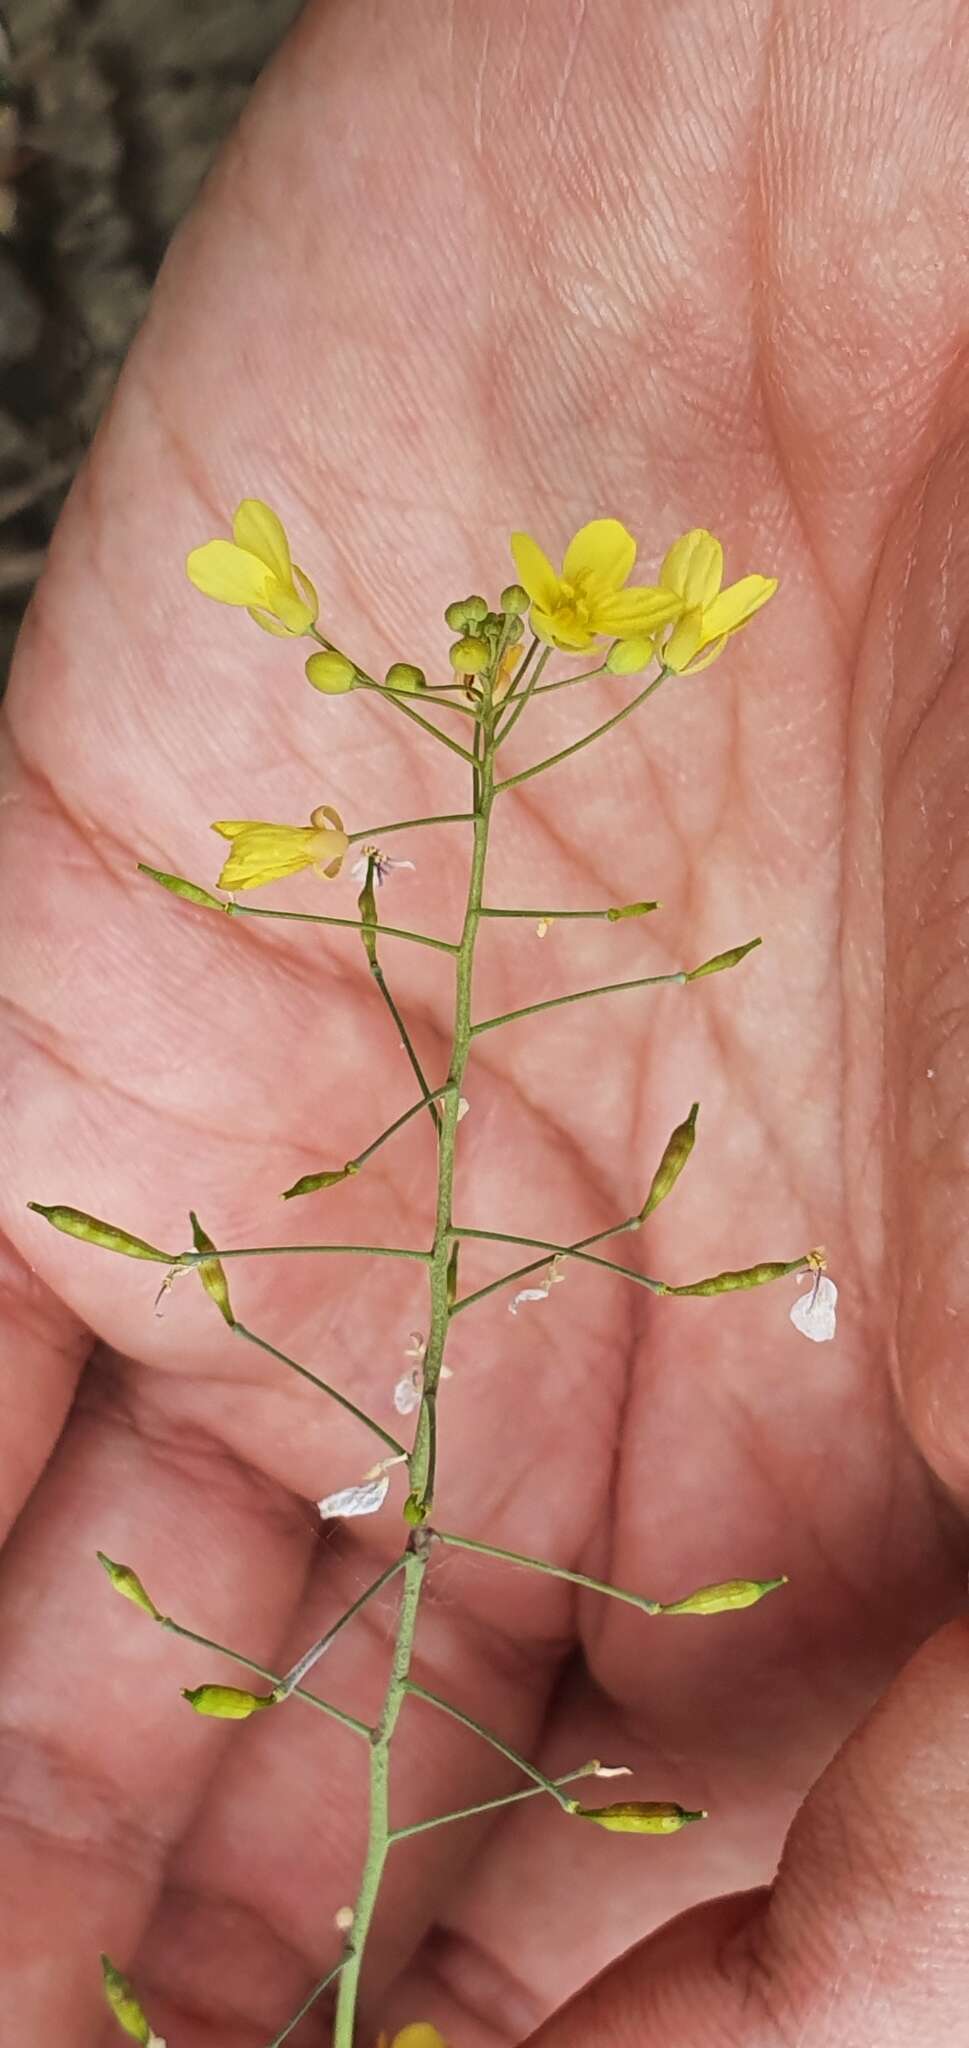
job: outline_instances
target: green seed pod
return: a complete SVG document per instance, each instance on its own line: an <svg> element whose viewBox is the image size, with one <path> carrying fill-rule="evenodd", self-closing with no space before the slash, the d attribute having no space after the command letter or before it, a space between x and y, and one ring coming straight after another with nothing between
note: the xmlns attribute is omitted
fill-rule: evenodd
<svg viewBox="0 0 969 2048"><path fill-rule="evenodd" d="M101 1552L96 1551L98 1560L116 1591L148 1614L156 1621L161 1619L160 1613L135 1572L128 1566L116 1563Z"/></svg>
<svg viewBox="0 0 969 2048"><path fill-rule="evenodd" d="M114 1966L106 1955L102 1954L100 1958L105 1999L109 2008L124 2032L147 2048L154 2042L160 2048L164 2046L153 2033L129 1979Z"/></svg>
<svg viewBox="0 0 969 2048"><path fill-rule="evenodd" d="M399 661L392 664L385 674L385 687L404 693L411 693L426 688L426 677L424 671L414 664Z"/></svg>
<svg viewBox="0 0 969 2048"><path fill-rule="evenodd" d="M666 1294L676 1296L710 1296L761 1286L800 1270L806 1263L806 1255L793 1261L763 1262L746 1269L729 1270L693 1283L676 1286L664 1284L661 1290Z"/></svg>
<svg viewBox="0 0 969 2048"><path fill-rule="evenodd" d="M748 954L762 943L761 937L757 938L715 956L694 969L686 972L685 979L688 983L731 968L741 962Z"/></svg>
<svg viewBox="0 0 969 2048"><path fill-rule="evenodd" d="M208 891L177 876L156 870L144 863L138 863L138 871L146 876L171 893L185 900L203 907L213 908L227 914L231 912L232 906L226 901L215 896Z"/></svg>
<svg viewBox="0 0 969 2048"><path fill-rule="evenodd" d="M478 674L486 669L491 658L489 649L483 641L466 635L454 644L448 652L452 667L459 673L471 675Z"/></svg>
<svg viewBox="0 0 969 2048"><path fill-rule="evenodd" d="M208 1683L192 1689L182 1689L182 1697L186 1699L196 1713L206 1716L234 1720L242 1720L277 1703L274 1694L262 1696L237 1688Z"/></svg>
<svg viewBox="0 0 969 2048"><path fill-rule="evenodd" d="M348 658L334 651L327 650L314 653L305 661L305 673L312 686L325 694L341 694L353 689L356 675L355 666Z"/></svg>
<svg viewBox="0 0 969 2048"><path fill-rule="evenodd" d="M661 1605L657 1611L662 1614L717 1614L754 1605L769 1593L788 1583L786 1575L763 1582L735 1580L702 1587L682 1600Z"/></svg>
<svg viewBox="0 0 969 2048"><path fill-rule="evenodd" d="M510 617L519 617L528 611L531 601L525 588L520 583L512 583L501 592L500 601L501 610Z"/></svg>
<svg viewBox="0 0 969 2048"><path fill-rule="evenodd" d="M707 1818L705 1810L688 1811L674 1802L622 1802L599 1808L586 1808L576 1804L571 1808L575 1817L592 1822L610 1831L639 1834L673 1834L688 1824Z"/></svg>
<svg viewBox="0 0 969 2048"><path fill-rule="evenodd" d="M378 920L374 886L374 861L372 855L368 859L367 874L357 899L357 904L361 920L365 926L376 926ZM376 931L365 928L361 933L361 939L372 971L377 969Z"/></svg>
<svg viewBox="0 0 969 2048"><path fill-rule="evenodd" d="M606 914L607 922L616 922L634 918L653 912L661 908L659 901L639 901L621 906L614 906L607 909Z"/></svg>
<svg viewBox="0 0 969 2048"><path fill-rule="evenodd" d="M159 1249L121 1229L69 1206L58 1205L47 1206L30 1200L26 1207L41 1215L55 1228L67 1234L106 1249L132 1257L169 1265L179 1264L178 1256Z"/></svg>
<svg viewBox="0 0 969 2048"><path fill-rule="evenodd" d="M215 1303L223 1317L230 1327L234 1327L235 1319L231 1306L227 1282L223 1266L216 1257L206 1257L195 1268L206 1292ZM202 1228L196 1215L192 1210L190 1217L195 1249L207 1253L213 1253L215 1249L213 1242Z"/></svg>
<svg viewBox="0 0 969 2048"><path fill-rule="evenodd" d="M286 1200L334 1186L357 1174L360 1169L354 1161L348 1161L341 1169L323 1170L305 1175L284 1192L282 1198Z"/></svg>
<svg viewBox="0 0 969 2048"><path fill-rule="evenodd" d="M620 676L638 673L646 669L654 658L655 642L651 637L638 636L633 638L615 642L606 656L605 667L609 673Z"/></svg>
<svg viewBox="0 0 969 2048"><path fill-rule="evenodd" d="M699 1104L694 1102L687 1118L675 1128L669 1139L650 1186L648 1195L638 1216L641 1223L647 1219L672 1190L688 1161L693 1149Z"/></svg>

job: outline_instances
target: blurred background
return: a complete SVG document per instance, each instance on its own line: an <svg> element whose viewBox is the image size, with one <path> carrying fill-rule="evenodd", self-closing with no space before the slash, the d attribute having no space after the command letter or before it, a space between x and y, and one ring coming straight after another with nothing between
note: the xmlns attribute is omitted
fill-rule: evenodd
<svg viewBox="0 0 969 2048"><path fill-rule="evenodd" d="M0 689L5 679L16 634L61 504L117 375L171 234L193 199L221 138L232 125L257 75L299 10L299 0L0 0Z"/></svg>

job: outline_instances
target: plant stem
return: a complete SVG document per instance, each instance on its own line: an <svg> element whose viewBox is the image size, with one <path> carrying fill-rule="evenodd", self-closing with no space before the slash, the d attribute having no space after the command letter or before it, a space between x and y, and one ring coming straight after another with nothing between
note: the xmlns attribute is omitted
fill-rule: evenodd
<svg viewBox="0 0 969 2048"><path fill-rule="evenodd" d="M449 1702L413 1682L407 1682L406 1690L413 1696L423 1700L473 1732L535 1782L538 1787L551 1795L566 1813L571 1813L573 1803L566 1798L558 1784L484 1725Z"/></svg>
<svg viewBox="0 0 969 2048"><path fill-rule="evenodd" d="M521 1235L460 1227L455 1227L453 1235L460 1240L466 1239L536 1246L557 1258L573 1258L627 1278L655 1293L663 1294L669 1291L666 1284L616 1262L599 1257L586 1251L578 1245L570 1246ZM602 1234L612 1235L628 1229L639 1222L637 1217ZM481 1297L474 1295L453 1303L452 1315L467 1306L470 1301ZM502 1286L521 1275L517 1269L514 1273L505 1276L495 1285ZM548 1261L543 1259L534 1263L540 1267ZM536 1269L533 1265L519 1270L527 1271Z"/></svg>
<svg viewBox="0 0 969 2048"><path fill-rule="evenodd" d="M406 1456L405 1447L379 1423L344 1394L265 1339L257 1335L237 1320L232 1326L236 1334L286 1366L318 1388L378 1437L391 1452L398 1456Z"/></svg>
<svg viewBox="0 0 969 2048"><path fill-rule="evenodd" d="M372 1732L370 1762L370 1796L368 1838L363 1871L348 1940L352 1952L341 1975L334 2029L334 2048L353 2048L355 2012L361 1965L391 1839L389 1812L390 1774L390 1746L407 1690L422 1582L428 1555L428 1545L416 1531L404 1563L404 1584L390 1677L379 1721Z"/></svg>
<svg viewBox="0 0 969 2048"><path fill-rule="evenodd" d="M454 1303L451 1310L452 1316L517 1280L526 1277L547 1264L547 1256L527 1263L478 1289ZM639 1216L635 1215L618 1224L609 1226L568 1246L560 1247L547 1243L542 1247L546 1254L550 1251L556 1256L579 1257L591 1246L615 1235L631 1231L639 1227ZM644 1280L645 1276L632 1274L632 1270L616 1266L615 1270L627 1276ZM511 1241L524 1242L529 1240L518 1239ZM660 1291L666 1291L655 1282Z"/></svg>
<svg viewBox="0 0 969 2048"><path fill-rule="evenodd" d="M442 1120L419 1059L402 1016L387 983L382 967L374 954L370 962L370 971L380 994L393 1019L399 1034L401 1043L423 1095L436 1134L440 1137Z"/></svg>
<svg viewBox="0 0 969 2048"><path fill-rule="evenodd" d="M302 1255L347 1254L397 1258L425 1263L429 1261L430 1255L427 1251L415 1248L393 1248L384 1246L338 1243L320 1244L296 1244L219 1248L204 1252L193 1250L178 1254L177 1265L187 1270L210 1258L220 1260L282 1255Z"/></svg>
<svg viewBox="0 0 969 2048"><path fill-rule="evenodd" d="M341 1958L315 1986L299 2009L291 2018L280 2032L275 2035L266 2048L281 2048L299 2023L309 2012L323 1993L340 1973L346 1968L350 1960L352 1952L348 1946Z"/></svg>
<svg viewBox="0 0 969 2048"><path fill-rule="evenodd" d="M467 749L413 709L411 705L398 692L391 691L382 693L394 704L396 709L469 764L473 756Z"/></svg>
<svg viewBox="0 0 969 2048"><path fill-rule="evenodd" d="M349 843L354 844L371 840L378 840L394 832L453 822L474 822L474 812L460 812L458 813L440 814L383 823L348 835Z"/></svg>
<svg viewBox="0 0 969 2048"><path fill-rule="evenodd" d="M227 1658L268 1681L274 1686L282 1682L280 1675L247 1656L178 1623L168 1616L161 1616L158 1623L161 1627L179 1637ZM370 1741L372 1731L365 1722L300 1687L294 1689L295 1696L337 1722Z"/></svg>
<svg viewBox="0 0 969 2048"><path fill-rule="evenodd" d="M383 934L450 954L456 954L456 944L405 929L383 925L376 927L361 920L352 920L328 915L291 912L235 903L227 905L228 915L302 922L357 931L378 929Z"/></svg>
<svg viewBox="0 0 969 2048"><path fill-rule="evenodd" d="M454 711L466 717L475 718L477 714L471 705L457 701L452 697L437 697L429 687L413 692L404 692L374 681L358 681L353 687L379 694L398 703L405 701L409 704L412 696L416 696L421 703L427 705L437 705L445 710Z"/></svg>
<svg viewBox="0 0 969 2048"><path fill-rule="evenodd" d="M533 669L524 688L513 698L510 711L496 734L496 749L502 746L519 720L532 696L539 678L548 662L552 651L550 647L546 647Z"/></svg>
<svg viewBox="0 0 969 2048"><path fill-rule="evenodd" d="M351 1604L329 1628L302 1655L286 1674L276 1689L279 1700L290 1696L343 1630L405 1565L405 1555L394 1559L378 1576Z"/></svg>
<svg viewBox="0 0 969 2048"><path fill-rule="evenodd" d="M428 1094L424 1094L367 1146L355 1155L351 1163L359 1168L392 1136L417 1114L429 1102L439 1101L447 1093L448 1083Z"/></svg>
<svg viewBox="0 0 969 2048"><path fill-rule="evenodd" d="M444 1532L435 1528L433 1533L437 1540L448 1546L472 1552L558 1578L633 1606L652 1616L660 1611L661 1604L642 1595L622 1589L600 1579L526 1555L518 1553L477 1540Z"/></svg>
<svg viewBox="0 0 969 2048"><path fill-rule="evenodd" d="M487 1814L543 1795L546 1789L544 1785L534 1784L517 1791L393 1830L390 1838L392 1843L414 1837L455 1821ZM594 1759L554 1780L555 1785L562 1788L583 1778L596 1775L600 1767L597 1760Z"/></svg>
<svg viewBox="0 0 969 2048"><path fill-rule="evenodd" d="M521 919L554 922L581 920L603 920L615 923L620 921L614 916L610 916L610 907L599 909L500 908L482 907L481 918L502 919ZM653 911L660 908L659 902L651 902L646 908Z"/></svg>
<svg viewBox="0 0 969 2048"><path fill-rule="evenodd" d="M485 1032L514 1021L549 1010L558 1008L593 997L647 987L665 985L685 985L688 978L687 971L680 970L670 973L639 978L584 989L555 998L547 999L480 1021L472 1026L472 1036L479 1036Z"/></svg>
<svg viewBox="0 0 969 2048"><path fill-rule="evenodd" d="M629 716L658 689L670 672L664 667L658 676L651 681L633 700L610 718L569 746L524 770L496 784L494 794L499 794L528 780L571 757L607 733Z"/></svg>

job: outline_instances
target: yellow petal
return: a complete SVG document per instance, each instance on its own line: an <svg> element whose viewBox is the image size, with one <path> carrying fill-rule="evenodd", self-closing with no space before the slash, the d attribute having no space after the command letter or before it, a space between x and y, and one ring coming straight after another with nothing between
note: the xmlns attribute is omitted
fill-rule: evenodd
<svg viewBox="0 0 969 2048"><path fill-rule="evenodd" d="M651 634L677 616L682 607L681 602L672 592L648 587L635 587L603 599L594 606L592 622L597 630L621 638Z"/></svg>
<svg viewBox="0 0 969 2048"><path fill-rule="evenodd" d="M239 506L233 519L233 536L236 544L260 560L276 580L284 584L292 584L292 567L289 547L285 530L278 516L264 503L257 499L245 499Z"/></svg>
<svg viewBox="0 0 969 2048"><path fill-rule="evenodd" d="M304 634L313 623L316 615L316 609L298 595L292 586L286 587L272 580L268 587L268 593L264 601L268 608L290 633L297 636Z"/></svg>
<svg viewBox="0 0 969 2048"><path fill-rule="evenodd" d="M777 580L751 574L722 591L704 610L703 629L703 644L735 631L769 600L777 588Z"/></svg>
<svg viewBox="0 0 969 2048"><path fill-rule="evenodd" d="M588 523L579 530L569 544L563 566L563 579L572 584L582 581L588 589L590 581L597 592L604 595L618 591L631 573L636 558L636 542L622 524L614 519L600 519Z"/></svg>
<svg viewBox="0 0 969 2048"><path fill-rule="evenodd" d="M241 834L262 823L262 821L246 820L225 820L213 822L211 828L225 838L234 841Z"/></svg>
<svg viewBox="0 0 969 2048"><path fill-rule="evenodd" d="M553 612L560 601L560 581L549 560L535 541L527 533L517 532L511 535L511 549L520 580L533 604L546 614Z"/></svg>
<svg viewBox="0 0 969 2048"><path fill-rule="evenodd" d="M703 615L698 607L686 612L677 622L668 641L661 651L661 658L665 665L676 672L681 671L694 657L701 645Z"/></svg>
<svg viewBox="0 0 969 2048"><path fill-rule="evenodd" d="M343 821L340 815L333 807L324 804L317 807L311 812L310 817L311 824L316 827L327 825L334 827L336 831L345 837Z"/></svg>
<svg viewBox="0 0 969 2048"><path fill-rule="evenodd" d="M398 2032L392 2044L392 2048L447 2048L438 2030L428 2023L413 2023Z"/></svg>
<svg viewBox="0 0 969 2048"><path fill-rule="evenodd" d="M229 542L217 539L191 551L187 558L186 569L189 579L202 593L227 604L247 607L267 604L267 594L272 586L272 579L265 565L253 555Z"/></svg>
<svg viewBox="0 0 969 2048"><path fill-rule="evenodd" d="M293 565L293 577L299 594L303 599L311 613L310 623L315 623L319 610L319 604L318 595L315 587L309 578L299 566Z"/></svg>
<svg viewBox="0 0 969 2048"><path fill-rule="evenodd" d="M723 571L723 557L721 544L705 529L693 529L681 537L669 550L662 566L660 577L661 584L684 599L689 606L705 606L711 603L720 588Z"/></svg>
<svg viewBox="0 0 969 2048"><path fill-rule="evenodd" d="M533 608L530 621L537 637L569 653L583 651L593 646L596 636L588 627L577 622L572 613L562 610L552 614Z"/></svg>
<svg viewBox="0 0 969 2048"><path fill-rule="evenodd" d="M318 856L319 839L330 837L311 827L292 827L258 822L249 824L233 835L233 847L219 877L219 886L232 890L261 886L270 881L284 878L312 865Z"/></svg>

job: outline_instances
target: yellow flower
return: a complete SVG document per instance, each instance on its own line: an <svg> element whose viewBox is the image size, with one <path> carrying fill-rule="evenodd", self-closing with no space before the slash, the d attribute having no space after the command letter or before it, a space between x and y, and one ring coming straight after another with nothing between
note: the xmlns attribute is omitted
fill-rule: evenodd
<svg viewBox="0 0 969 2048"><path fill-rule="evenodd" d="M325 804L312 811L309 826L299 827L252 820L215 822L211 828L232 842L232 849L219 876L219 886L231 890L253 888L311 867L331 879L338 874L350 842L337 812Z"/></svg>
<svg viewBox="0 0 969 2048"><path fill-rule="evenodd" d="M233 542L217 538L191 551L185 564L190 581L204 594L226 604L245 607L258 626L278 636L302 636L315 621L319 605L315 589L303 572L292 563L286 532L278 516L259 499L245 499L238 508L233 519Z"/></svg>
<svg viewBox="0 0 969 2048"><path fill-rule="evenodd" d="M624 588L636 558L636 541L616 519L599 519L582 526L569 544L560 576L537 543L526 533L517 532L511 536L511 547L521 582L531 601L531 624L538 637L568 651L589 649L601 634L620 639L651 635L679 614L683 601L669 590L646 587Z"/></svg>
<svg viewBox="0 0 969 2048"><path fill-rule="evenodd" d="M387 2035L383 2032L378 2039L377 2048L447 2048L443 2039L436 2029L428 2023L413 2023L400 2030L389 2045Z"/></svg>
<svg viewBox="0 0 969 2048"><path fill-rule="evenodd" d="M695 671L708 665L721 651L728 638L771 598L777 587L777 579L750 574L722 591L723 555L721 544L707 531L695 528L681 537L668 551L660 573L660 586L679 600L680 615L660 653L665 665L676 672Z"/></svg>

